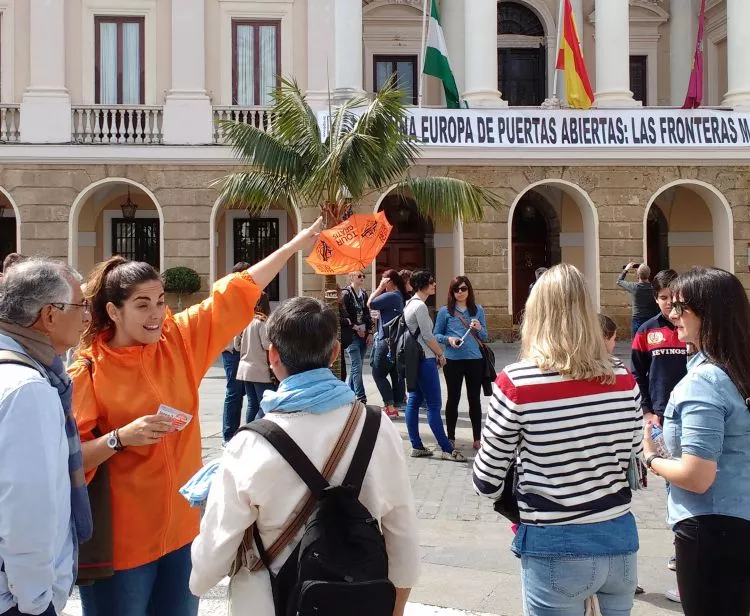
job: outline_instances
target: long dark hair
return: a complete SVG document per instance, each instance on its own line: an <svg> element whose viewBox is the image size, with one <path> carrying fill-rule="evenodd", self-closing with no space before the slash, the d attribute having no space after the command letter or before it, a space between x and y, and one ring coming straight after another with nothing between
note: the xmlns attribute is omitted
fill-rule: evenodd
<svg viewBox="0 0 750 616"><path fill-rule="evenodd" d="M675 279L671 285L673 296L680 300L701 319L699 338L700 349L709 361L723 369L729 376L744 399L750 398L750 342L747 337L750 330L750 303L742 284L736 276L722 269L695 267Z"/></svg>
<svg viewBox="0 0 750 616"><path fill-rule="evenodd" d="M256 304L255 308L255 312L256 316L261 315L263 319L267 318L271 312L270 302L268 296L266 292L262 292Z"/></svg>
<svg viewBox="0 0 750 616"><path fill-rule="evenodd" d="M455 293L462 284L466 284L468 290L468 294L466 303L470 316L474 317L477 313L477 309L473 287L469 279L465 276L456 276L451 281L449 285L449 291L447 301L447 305L448 311L451 316L455 316L455 310L456 306Z"/></svg>
<svg viewBox="0 0 750 616"><path fill-rule="evenodd" d="M386 278L392 282L396 286L398 290L401 294L404 301L407 299L407 293L406 286L404 280L397 270L393 269L388 269L382 274L382 278Z"/></svg>
<svg viewBox="0 0 750 616"><path fill-rule="evenodd" d="M153 266L144 262L130 261L121 256L117 255L96 265L87 279L85 289L85 295L91 306L91 319L82 336L81 343L84 348L89 346L99 334L114 330L115 325L107 313L106 307L109 302L120 308L140 284L152 281L162 281L160 274Z"/></svg>

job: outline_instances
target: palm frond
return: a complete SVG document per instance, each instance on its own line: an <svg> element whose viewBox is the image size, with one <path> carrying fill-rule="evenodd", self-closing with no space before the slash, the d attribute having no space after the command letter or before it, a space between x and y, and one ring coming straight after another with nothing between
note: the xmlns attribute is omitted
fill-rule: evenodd
<svg viewBox="0 0 750 616"><path fill-rule="evenodd" d="M278 206L290 210L297 200L296 189L296 183L293 178L280 175L275 175L261 171L251 171L233 173L212 183L212 187L220 187L220 201L227 209L246 209L252 214L261 214L273 206Z"/></svg>
<svg viewBox="0 0 750 616"><path fill-rule="evenodd" d="M455 223L460 219L469 222L477 222L482 219L484 207L497 208L501 206L499 199L493 193L466 181L455 178L443 177L422 177L403 180L397 186L412 193L419 213L436 221L447 221Z"/></svg>
<svg viewBox="0 0 750 616"><path fill-rule="evenodd" d="M297 150L302 157L308 160L319 160L325 153L319 124L315 113L308 103L306 97L295 80L281 78L281 86L272 94L274 103L272 113L271 131L281 142L293 147Z"/></svg>

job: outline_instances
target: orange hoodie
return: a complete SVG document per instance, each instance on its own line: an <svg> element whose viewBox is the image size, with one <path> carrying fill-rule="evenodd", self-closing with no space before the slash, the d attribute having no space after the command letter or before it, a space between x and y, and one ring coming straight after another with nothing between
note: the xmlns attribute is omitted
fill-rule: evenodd
<svg viewBox="0 0 750 616"><path fill-rule="evenodd" d="M169 434L156 445L129 448L115 454L108 462L110 471L115 571L144 565L188 544L197 536L199 528L199 510L191 507L178 491L202 466L198 387L207 370L232 339L248 325L261 292L247 272L226 276L214 285L210 297L201 303L166 319L160 341L156 343L113 349L100 337L87 349L80 351L79 356L92 361L92 375L80 358L68 369L74 383L73 406L82 441L92 440L95 426L105 434L144 415L156 413L161 403L193 415L193 419L183 431Z"/></svg>

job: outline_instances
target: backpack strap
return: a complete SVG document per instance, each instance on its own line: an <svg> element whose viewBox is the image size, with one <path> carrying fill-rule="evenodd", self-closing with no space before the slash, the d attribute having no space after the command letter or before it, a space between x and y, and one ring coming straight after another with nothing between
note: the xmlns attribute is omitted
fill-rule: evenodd
<svg viewBox="0 0 750 616"><path fill-rule="evenodd" d="M4 364L13 365L21 365L32 369L41 374L46 379L46 375L42 373L39 367L32 359L25 355L11 350L0 350L0 365Z"/></svg>
<svg viewBox="0 0 750 616"><path fill-rule="evenodd" d="M368 468L376 442L380 427L382 416L380 409L372 406L367 406L365 421L361 435L353 456L349 469L342 484L353 488L358 497Z"/></svg>

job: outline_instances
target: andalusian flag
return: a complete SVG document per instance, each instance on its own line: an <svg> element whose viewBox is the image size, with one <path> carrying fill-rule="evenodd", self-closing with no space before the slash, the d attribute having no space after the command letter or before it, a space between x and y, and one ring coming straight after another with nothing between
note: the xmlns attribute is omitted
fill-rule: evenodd
<svg viewBox="0 0 750 616"><path fill-rule="evenodd" d="M571 0L560 0L564 5L561 37L557 65L556 69L564 71L568 104L569 108L580 109L590 109L594 99L583 56L572 7Z"/></svg>
<svg viewBox="0 0 750 616"><path fill-rule="evenodd" d="M459 108L459 92L450 65L445 38L438 11L436 0L431 0L431 6L424 62L423 73L436 77L442 81L448 108Z"/></svg>

